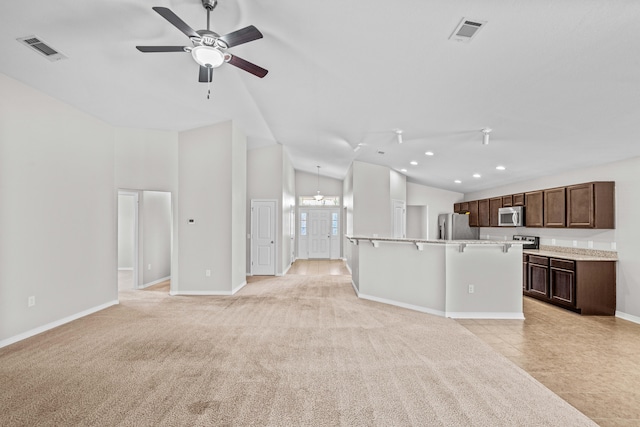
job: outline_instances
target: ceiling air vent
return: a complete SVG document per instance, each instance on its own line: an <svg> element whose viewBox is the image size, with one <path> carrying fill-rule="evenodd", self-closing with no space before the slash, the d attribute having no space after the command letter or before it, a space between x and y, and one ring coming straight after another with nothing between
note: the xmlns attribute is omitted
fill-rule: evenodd
<svg viewBox="0 0 640 427"><path fill-rule="evenodd" d="M479 31L488 21L471 20L464 17L453 32L449 39L455 41L468 43Z"/></svg>
<svg viewBox="0 0 640 427"><path fill-rule="evenodd" d="M36 36L32 35L32 36L23 37L17 39L18 41L46 58L52 62L67 58L66 56L54 49L48 45L46 43Z"/></svg>

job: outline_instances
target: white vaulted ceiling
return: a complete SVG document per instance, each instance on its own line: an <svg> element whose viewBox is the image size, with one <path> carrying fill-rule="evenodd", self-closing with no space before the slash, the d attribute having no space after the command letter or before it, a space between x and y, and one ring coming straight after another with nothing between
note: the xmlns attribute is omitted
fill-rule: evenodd
<svg viewBox="0 0 640 427"><path fill-rule="evenodd" d="M0 5L0 71L114 125L182 131L233 118L249 137L249 147L280 143L286 148L296 169L314 173L319 164L324 175L342 179L353 159L384 165L399 170L406 167L408 180L464 193L577 168L640 155L640 145L636 140L640 130L640 41L636 30L640 17L640 2L633 0L441 1L326 0L321 2L293 0L221 0L211 16L212 29L222 35L252 24L262 32L265 38L235 47L229 51L270 71L263 80L227 64L215 71L210 101L206 99L207 84L198 83L198 66L187 53L140 54L135 45L189 45L188 38L151 9L152 5L168 7L194 29L206 28L206 13L199 0L58 0L2 1ZM18 43L16 38L34 34L69 57L52 63ZM488 22L470 43L450 42L449 37L463 17ZM482 128L493 128L489 145L482 145ZM403 129L403 145L398 145L394 129ZM506 171L496 171L496 165L505 165Z"/></svg>

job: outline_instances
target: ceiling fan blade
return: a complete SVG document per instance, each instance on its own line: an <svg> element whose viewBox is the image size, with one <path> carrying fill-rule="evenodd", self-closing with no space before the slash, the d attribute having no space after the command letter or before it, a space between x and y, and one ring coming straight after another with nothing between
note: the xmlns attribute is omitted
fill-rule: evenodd
<svg viewBox="0 0 640 427"><path fill-rule="evenodd" d="M200 35L173 12L169 9L164 7L153 7L151 8L163 17L182 32L189 37L200 37Z"/></svg>
<svg viewBox="0 0 640 427"><path fill-rule="evenodd" d="M260 67L237 56L232 56L228 62L233 65L250 73L258 77L263 78L269 71Z"/></svg>
<svg viewBox="0 0 640 427"><path fill-rule="evenodd" d="M228 47L232 47L262 38L263 35L255 26L251 25L246 27L228 34L221 36L220 39L226 43Z"/></svg>
<svg viewBox="0 0 640 427"><path fill-rule="evenodd" d="M199 70L199 82L203 83L207 83L212 81L212 76L213 70L209 68L200 65Z"/></svg>
<svg viewBox="0 0 640 427"><path fill-rule="evenodd" d="M135 46L138 50L145 53L166 52L181 52L186 53L184 46Z"/></svg>

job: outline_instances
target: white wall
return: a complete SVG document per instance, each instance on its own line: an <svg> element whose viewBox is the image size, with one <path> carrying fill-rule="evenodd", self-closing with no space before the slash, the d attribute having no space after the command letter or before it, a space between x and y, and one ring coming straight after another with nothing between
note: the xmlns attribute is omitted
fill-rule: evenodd
<svg viewBox="0 0 640 427"><path fill-rule="evenodd" d="M392 236L390 184L390 177L389 168L385 167L356 161L353 165L353 235L370 236L376 234L381 237L388 237Z"/></svg>
<svg viewBox="0 0 640 427"><path fill-rule="evenodd" d="M295 180L296 196L312 196L317 194L318 186L318 175L300 171L295 171ZM343 190L343 181L321 175L319 179L319 188L323 196L339 196L342 200Z"/></svg>
<svg viewBox="0 0 640 427"><path fill-rule="evenodd" d="M464 195L461 193L444 190L418 184L409 182L407 184L407 206L417 206L428 207L427 227L429 239L437 239L438 235L437 228L438 230L437 221L438 215L442 213L449 213L453 212L453 204L462 200Z"/></svg>
<svg viewBox="0 0 640 427"><path fill-rule="evenodd" d="M133 269L134 265L135 249L135 205L136 201L134 196L130 195L118 195L118 269L123 269L128 270Z"/></svg>
<svg viewBox="0 0 640 427"><path fill-rule="evenodd" d="M391 200L397 200L406 202L407 194L407 183L406 176L394 170L390 169L389 171L390 177L390 196Z"/></svg>
<svg viewBox="0 0 640 427"><path fill-rule="evenodd" d="M247 151L247 206L250 206L251 200L260 199L275 200L277 209L276 220L276 274L282 274L283 258L283 191L284 157L282 145L273 145L254 149ZM247 238L246 259L246 273L251 274L251 241ZM246 216L246 222L247 230L251 230L251 215L249 210Z"/></svg>
<svg viewBox="0 0 640 427"><path fill-rule="evenodd" d="M172 241L171 192L142 191L140 226L142 230L142 254L143 286L171 277L171 245Z"/></svg>
<svg viewBox="0 0 640 427"><path fill-rule="evenodd" d="M239 216L242 206L237 197L246 198L246 190L241 188L246 166L246 138L233 138L234 126L230 121L184 132L179 134L179 194L178 211L180 219L178 229L180 281L177 289L172 288L172 293L228 294L243 284L244 280L239 284L237 270L239 262L244 271L246 238L245 213ZM196 221L192 224L188 223L189 218ZM211 276L206 275L207 270L211 270ZM240 183L233 182L240 179Z"/></svg>
<svg viewBox="0 0 640 427"><path fill-rule="evenodd" d="M247 190L247 136L232 122L231 160L232 164L231 178L231 216L232 220L231 225L231 254L232 258L231 273L231 282L233 287L232 291L235 292L246 283L246 251L247 245L246 236L248 229L244 220L248 214L248 209L246 200Z"/></svg>
<svg viewBox="0 0 640 427"><path fill-rule="evenodd" d="M407 238L412 238L427 239L427 213L428 211L427 206L407 206L407 230L406 232Z"/></svg>
<svg viewBox="0 0 640 427"><path fill-rule="evenodd" d="M296 234L295 230L296 194L296 172L287 154L283 149L282 158L283 169L282 180L282 252L281 257L282 261L280 271L284 274L289 268L295 257L295 238Z"/></svg>
<svg viewBox="0 0 640 427"><path fill-rule="evenodd" d="M117 193L114 186L114 129L105 123L5 76L0 74L0 193L0 346L4 345L85 313L99 309L117 302L117 252L116 207ZM28 309L27 302L29 296L35 296L36 305Z"/></svg>
<svg viewBox="0 0 640 427"><path fill-rule="evenodd" d="M528 228L509 229L508 232L495 228L481 228L481 235L499 236L503 235L522 234L541 236L541 244L551 244L551 239L555 237L557 245L572 246L574 239L580 248L587 248L591 240L595 249L611 250L617 249L619 261L617 268L617 310L621 316L629 315L635 317L634 321L640 321L640 256L640 223L637 216L640 208L640 157L600 166L570 171L564 173L465 195L465 200L474 200L499 195L503 195L594 181L616 181L616 230L587 230Z"/></svg>
<svg viewBox="0 0 640 427"><path fill-rule="evenodd" d="M173 237L173 248L171 264L171 289L177 288L179 282L178 247L178 186L178 132L125 128L117 127L115 131L115 184L116 188L136 191L140 193L144 190L171 192L171 210ZM140 251L138 262L140 266L136 283L146 283L144 277L144 228L140 227L139 233Z"/></svg>

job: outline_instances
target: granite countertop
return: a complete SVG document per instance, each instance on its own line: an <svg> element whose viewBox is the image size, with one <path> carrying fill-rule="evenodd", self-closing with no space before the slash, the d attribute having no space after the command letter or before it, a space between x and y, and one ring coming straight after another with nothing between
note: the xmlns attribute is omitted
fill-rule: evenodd
<svg viewBox="0 0 640 427"><path fill-rule="evenodd" d="M599 251L595 250L579 249L560 247L547 247L541 246L541 249L536 250L530 249L523 249L523 254L537 255L576 261L618 261L617 252L609 251Z"/></svg>
<svg viewBox="0 0 640 427"><path fill-rule="evenodd" d="M350 240L359 240L396 242L436 244L456 244L479 245L502 245L507 244L518 245L522 245L524 241L504 240L433 240L409 238L376 237L368 236L344 236Z"/></svg>

